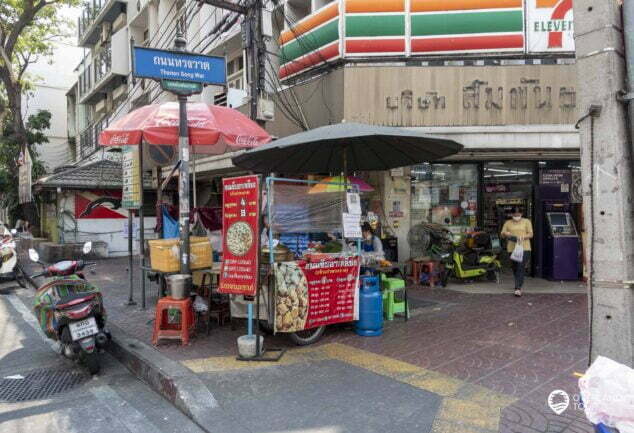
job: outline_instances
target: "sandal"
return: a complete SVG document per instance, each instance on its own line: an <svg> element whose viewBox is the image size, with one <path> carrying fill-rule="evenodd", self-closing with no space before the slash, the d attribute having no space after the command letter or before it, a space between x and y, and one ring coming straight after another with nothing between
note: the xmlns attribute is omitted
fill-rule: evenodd
<svg viewBox="0 0 634 433"><path fill-rule="evenodd" d="M521 289L515 289L514 294L516 297L520 297L522 296L522 292Z"/></svg>

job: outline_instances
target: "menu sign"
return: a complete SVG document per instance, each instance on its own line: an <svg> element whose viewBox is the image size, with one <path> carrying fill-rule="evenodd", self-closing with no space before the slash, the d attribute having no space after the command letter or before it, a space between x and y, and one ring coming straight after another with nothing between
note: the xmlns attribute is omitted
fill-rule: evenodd
<svg viewBox="0 0 634 433"><path fill-rule="evenodd" d="M358 303L359 293L358 288L360 264L360 259L357 255L352 257L326 257L317 261L303 261L279 263L275 265L275 279L276 283L275 302L275 332L294 332L340 322L349 322L358 319Z"/></svg>
<svg viewBox="0 0 634 433"><path fill-rule="evenodd" d="M230 294L238 294L252 296L256 294L258 271L259 247L259 192L260 176L244 176L223 179L223 231L223 258L218 292Z"/></svg>

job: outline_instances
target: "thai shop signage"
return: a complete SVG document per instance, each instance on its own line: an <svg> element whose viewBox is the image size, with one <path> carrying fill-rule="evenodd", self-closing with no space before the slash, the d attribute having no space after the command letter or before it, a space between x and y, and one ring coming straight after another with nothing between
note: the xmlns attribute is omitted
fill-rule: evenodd
<svg viewBox="0 0 634 433"><path fill-rule="evenodd" d="M133 47L133 76L158 80L174 80L222 86L226 85L226 63L224 57L202 55L176 51L154 49L142 47ZM183 90L177 86L173 86L178 92Z"/></svg>
<svg viewBox="0 0 634 433"><path fill-rule="evenodd" d="M574 36L573 11L573 0L526 0L527 20L526 26L527 40L527 52L575 51Z"/></svg>
<svg viewBox="0 0 634 433"><path fill-rule="evenodd" d="M123 185L121 206L126 209L139 209L142 204L141 195L141 176L139 150L139 146L123 146L122 153L122 179Z"/></svg>
<svg viewBox="0 0 634 433"><path fill-rule="evenodd" d="M222 214L223 256L219 287L221 293L255 296L258 280L259 250L259 215L260 177L256 175L246 176L223 179L223 210Z"/></svg>
<svg viewBox="0 0 634 433"><path fill-rule="evenodd" d="M20 156L18 163L19 165L18 169L19 195L19 203L22 204L32 202L32 160L30 156L30 153L25 146L24 149Z"/></svg>
<svg viewBox="0 0 634 433"><path fill-rule="evenodd" d="M359 282L360 256L351 257L327 257L314 261L300 261L277 263L274 268L276 286L275 297L275 332L294 332L330 324L358 320Z"/></svg>

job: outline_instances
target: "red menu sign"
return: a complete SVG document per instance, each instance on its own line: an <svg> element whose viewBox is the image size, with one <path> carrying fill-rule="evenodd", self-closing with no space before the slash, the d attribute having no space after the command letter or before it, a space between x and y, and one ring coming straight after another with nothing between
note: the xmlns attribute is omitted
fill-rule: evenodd
<svg viewBox="0 0 634 433"><path fill-rule="evenodd" d="M276 311L275 328L276 332L294 332L335 323L348 322L358 319L358 288L360 264L360 259L357 255L353 257L328 257L315 261L308 261L287 262L276 264L275 270L276 286Z"/></svg>
<svg viewBox="0 0 634 433"><path fill-rule="evenodd" d="M259 190L260 177L256 175L223 179L223 258L218 292L230 294L238 294L254 296L256 292L258 272L259 246Z"/></svg>

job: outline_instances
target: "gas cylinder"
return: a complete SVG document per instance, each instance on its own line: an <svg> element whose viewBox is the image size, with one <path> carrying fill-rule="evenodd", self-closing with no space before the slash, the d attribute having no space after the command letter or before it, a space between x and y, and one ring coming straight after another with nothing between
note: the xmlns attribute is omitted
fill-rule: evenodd
<svg viewBox="0 0 634 433"><path fill-rule="evenodd" d="M356 334L363 336L378 336L382 335L383 329L383 301L380 289L378 277L361 277L360 282L359 311L359 319L356 323Z"/></svg>

